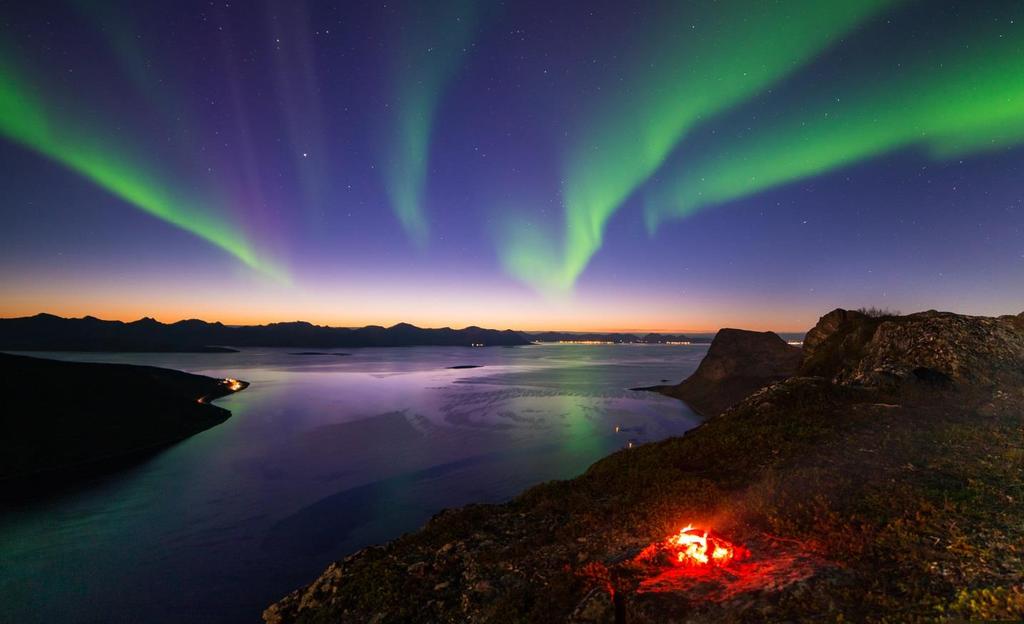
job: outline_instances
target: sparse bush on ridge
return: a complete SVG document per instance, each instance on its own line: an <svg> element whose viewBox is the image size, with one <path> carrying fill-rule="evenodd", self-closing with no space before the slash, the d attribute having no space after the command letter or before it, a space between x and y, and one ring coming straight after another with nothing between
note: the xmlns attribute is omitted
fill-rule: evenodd
<svg viewBox="0 0 1024 624"><path fill-rule="evenodd" d="M885 317L896 317L900 316L900 311L897 309L890 309L887 307L875 307L872 305L868 307L859 307L855 310L864 316L874 319L881 319Z"/></svg>

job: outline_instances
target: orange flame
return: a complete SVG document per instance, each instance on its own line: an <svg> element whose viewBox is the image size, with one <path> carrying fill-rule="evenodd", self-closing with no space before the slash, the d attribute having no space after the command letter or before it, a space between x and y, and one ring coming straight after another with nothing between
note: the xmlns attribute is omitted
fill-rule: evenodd
<svg viewBox="0 0 1024 624"><path fill-rule="evenodd" d="M686 525L679 533L668 538L668 546L676 552L675 562L680 565L691 566L718 565L725 565L737 557L741 558L744 551L725 540L709 535L708 531L699 532L691 525Z"/></svg>

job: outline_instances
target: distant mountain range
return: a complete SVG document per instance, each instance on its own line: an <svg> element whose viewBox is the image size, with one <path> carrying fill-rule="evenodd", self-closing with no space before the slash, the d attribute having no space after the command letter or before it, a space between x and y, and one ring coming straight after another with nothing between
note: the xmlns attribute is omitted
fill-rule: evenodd
<svg viewBox="0 0 1024 624"><path fill-rule="evenodd" d="M495 330L476 327L427 329L403 323L388 327L341 328L315 325L302 321L250 326L231 326L199 320L185 320L169 324L146 318L131 322L101 320L90 316L82 318L65 318L47 314L39 314L31 317L0 319L0 349L11 351L113 351L136 352L230 352L236 347L339 348L417 346L513 346L542 342L651 343L703 342L707 339L692 339L679 335L648 334L644 336L618 333L602 334L593 333L547 332L533 334L509 330Z"/></svg>
<svg viewBox="0 0 1024 624"><path fill-rule="evenodd" d="M589 343L642 344L710 343L710 338L702 337L689 337L685 335L648 333L642 336L628 333L585 333L563 332L543 332L531 334L524 333L532 342L556 342Z"/></svg>
<svg viewBox="0 0 1024 624"><path fill-rule="evenodd" d="M402 323L391 327L370 326L355 329L320 326L300 321L251 326L230 326L198 320L187 320L166 324L147 317L133 322L108 321L90 317L71 319L45 314L35 316L0 320L0 350L45 350L160 352L205 352L232 351L228 347L265 347L338 348L396 346L420 346L525 345L530 341L521 334L512 330L501 331L470 327L463 329L425 329Z"/></svg>

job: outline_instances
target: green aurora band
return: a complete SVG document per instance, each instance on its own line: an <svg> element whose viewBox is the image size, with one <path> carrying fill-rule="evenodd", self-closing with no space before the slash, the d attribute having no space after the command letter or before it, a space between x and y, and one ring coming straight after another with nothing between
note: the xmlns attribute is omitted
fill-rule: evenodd
<svg viewBox="0 0 1024 624"><path fill-rule="evenodd" d="M714 205L902 149L917 147L932 159L941 160L1024 143L1024 37L1018 27L997 31L990 27L984 33L975 28L970 41L947 41L945 50L892 61L886 76L865 72L862 81L847 76L828 84L819 84L816 96L761 127L756 127L740 138L717 144L683 165L683 170L652 190L645 207L645 219L652 234L663 219L684 217L705 206Z"/></svg>
<svg viewBox="0 0 1024 624"><path fill-rule="evenodd" d="M194 203L179 201L156 178L138 166L139 159L109 148L110 138L101 141L97 136L80 131L70 119L60 119L44 106L28 84L19 78L8 63L0 62L0 136L51 159L140 210L192 234L226 251L249 267L277 280L287 280L283 270L257 257L252 247L239 231L218 219L207 210L183 208Z"/></svg>
<svg viewBox="0 0 1024 624"><path fill-rule="evenodd" d="M511 221L502 230L498 248L503 265L511 275L550 295L569 291L594 254L600 249L607 221L630 195L662 166L669 155L694 125L749 99L806 64L835 41L900 0L863 0L856 2L823 2L819 0L801 0L787 4L788 13L783 13L777 5L756 0L739 0L704 8L702 14L691 20L678 16L663 20L666 31L647 38L650 42L632 63L635 68L626 83L615 87L616 95L594 105L595 114L584 118L579 141L569 147L565 160L563 183L564 229L561 246L523 222Z"/></svg>
<svg viewBox="0 0 1024 624"><path fill-rule="evenodd" d="M430 141L437 110L444 90L460 66L478 20L476 3L467 1L435 8L432 3L426 3L423 10L437 12L416 24L398 47L401 52L395 62L393 94L395 103L387 121L383 167L385 185L391 206L404 230L416 245L424 247L430 230L423 206L423 197L426 184Z"/></svg>

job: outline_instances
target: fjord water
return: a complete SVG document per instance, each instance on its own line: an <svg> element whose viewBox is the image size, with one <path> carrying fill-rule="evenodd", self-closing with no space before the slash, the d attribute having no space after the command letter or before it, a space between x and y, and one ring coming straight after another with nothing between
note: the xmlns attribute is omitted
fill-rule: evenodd
<svg viewBox="0 0 1024 624"><path fill-rule="evenodd" d="M355 349L348 355L301 355L268 348L229 354L35 354L44 357L154 365L218 377L236 377L251 382L249 389L216 402L232 412L231 419L123 470L42 498L0 508L0 622L255 622L267 604L314 578L328 563L369 544L385 541L416 528L441 509L476 502L502 502L539 482L576 476L598 459L624 447L681 434L700 421L682 402L627 388L680 380L694 370L706 346L616 345L537 345L513 348L430 347Z"/></svg>

